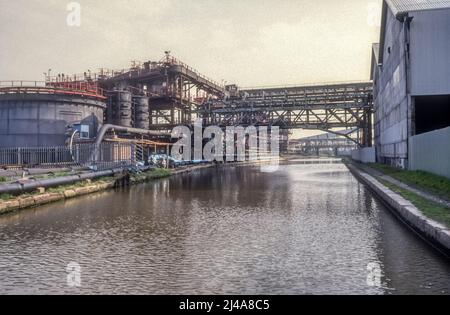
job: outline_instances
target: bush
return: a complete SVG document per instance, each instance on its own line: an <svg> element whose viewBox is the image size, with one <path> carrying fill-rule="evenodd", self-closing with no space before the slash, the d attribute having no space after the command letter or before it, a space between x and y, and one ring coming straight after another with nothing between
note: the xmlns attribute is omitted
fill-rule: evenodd
<svg viewBox="0 0 450 315"><path fill-rule="evenodd" d="M5 201L9 200L13 198L13 196L9 194L1 194L0 197L0 199Z"/></svg>

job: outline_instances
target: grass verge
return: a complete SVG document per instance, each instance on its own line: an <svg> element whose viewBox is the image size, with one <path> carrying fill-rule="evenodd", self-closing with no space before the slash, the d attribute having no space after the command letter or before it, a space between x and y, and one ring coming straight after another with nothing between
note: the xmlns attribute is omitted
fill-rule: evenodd
<svg viewBox="0 0 450 315"><path fill-rule="evenodd" d="M436 221L441 223L450 228L450 208L441 205L430 201L414 193L381 179L377 179L384 185L410 202L420 210L421 210L424 215Z"/></svg>
<svg viewBox="0 0 450 315"><path fill-rule="evenodd" d="M450 179L423 171L412 171L404 170L381 164L376 163L368 165L372 168L379 171L384 174L396 179L409 185L414 186L419 189L429 192L445 199L450 200Z"/></svg>

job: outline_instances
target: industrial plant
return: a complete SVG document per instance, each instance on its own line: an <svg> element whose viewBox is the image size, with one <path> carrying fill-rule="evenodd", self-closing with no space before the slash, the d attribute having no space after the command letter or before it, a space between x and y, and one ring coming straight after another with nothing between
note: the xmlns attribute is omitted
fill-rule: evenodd
<svg viewBox="0 0 450 315"><path fill-rule="evenodd" d="M3 82L0 91L0 107L3 127L0 142L0 147L5 153L0 156L2 165L77 163L96 163L100 161L92 155L84 152L87 144L101 145L105 142L113 142L117 144L133 143L133 147L124 151L113 147L106 149L113 152L102 154L102 158L117 162L146 160L150 154L162 151L168 153L171 144L170 131L178 125L192 126L195 119L200 119L204 127L214 125L222 127L231 126L276 126L280 128L280 150L287 153L290 130L294 128L317 129L330 132L336 128L349 129L353 131L342 134L356 145L370 146L372 142L372 108L371 83L361 82L289 87L285 88L241 89L235 84L224 86L207 77L165 52L164 58L157 62L134 62L130 69L118 71L102 69L97 73L86 72L81 75L51 74L51 69L46 74L46 82L29 82L23 81Z"/></svg>
<svg viewBox="0 0 450 315"><path fill-rule="evenodd" d="M61 31L61 42L87 46L67 48L67 59L43 58L41 64L19 70L11 64L5 75L28 75L45 66L42 81L0 81L0 284L0 293L65 294L196 294L192 297L162 305L166 311L270 310L282 314L268 294L387 294L450 294L450 88L450 0L332 0L258 1L162 1L108 1L107 9L95 1L81 3L69 2L67 20L49 21L65 9L56 1L23 4L25 0L0 2L0 26L16 25L13 17L26 6L36 17L32 26L48 21L68 28ZM21 27L0 50L0 68L4 50L11 49L10 60L29 52L30 42L17 40L19 48L11 44L22 31ZM52 53L63 46L53 32L47 39ZM233 294L229 304L222 299L212 302L208 294ZM239 299L239 294L262 295L266 300ZM190 63L201 61L208 74L196 70ZM338 77L344 81L321 83L311 81ZM118 65L124 69L101 68L101 63ZM102 48L95 50L94 39L104 40ZM97 71L77 69L93 63ZM50 68L67 69L77 73L59 73ZM130 57L144 59L124 66ZM361 12L367 4L370 12L368 19ZM275 85L248 86L256 81ZM184 52L189 64L177 59ZM214 80L210 76L234 78ZM85 52L86 60L76 59Z"/></svg>
<svg viewBox="0 0 450 315"><path fill-rule="evenodd" d="M224 88L185 64L171 57L167 51L164 59L157 62L134 63L130 69L119 71L109 71L102 69L97 73L86 72L81 75L72 75L58 74L52 77L50 69L46 75L46 82L31 82L23 81L1 82L0 93L1 130L0 141L0 148L9 148L2 151L1 164L8 165L21 164L46 164L64 162L68 162L74 155L57 154L57 148L93 143L96 138L100 145L104 139L97 139L99 134L104 138L105 132L101 132L102 127L115 137L109 137L108 141L114 141L139 139L141 154L144 146L156 151L162 146L165 151L169 138L170 130L177 125L190 125L196 109L207 101L224 96ZM48 154L41 154L46 147ZM128 160L134 154L130 150ZM28 163L25 158L19 156L28 155Z"/></svg>

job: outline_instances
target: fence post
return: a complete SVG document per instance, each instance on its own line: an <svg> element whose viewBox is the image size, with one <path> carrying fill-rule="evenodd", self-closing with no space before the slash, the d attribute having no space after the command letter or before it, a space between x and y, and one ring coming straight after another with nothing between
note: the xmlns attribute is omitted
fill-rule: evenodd
<svg viewBox="0 0 450 315"><path fill-rule="evenodd" d="M136 145L132 143L131 146L131 163L132 165L136 165L136 154L137 150L136 149Z"/></svg>
<svg viewBox="0 0 450 315"><path fill-rule="evenodd" d="M169 153L170 155L169 149L169 145L167 145L166 148L166 157L167 155L166 167L167 169L171 168L169 166Z"/></svg>

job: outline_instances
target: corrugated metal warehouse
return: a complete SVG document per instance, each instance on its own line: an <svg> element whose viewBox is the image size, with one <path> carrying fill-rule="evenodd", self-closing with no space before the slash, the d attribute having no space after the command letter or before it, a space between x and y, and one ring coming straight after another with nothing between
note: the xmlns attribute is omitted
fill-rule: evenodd
<svg viewBox="0 0 450 315"><path fill-rule="evenodd" d="M380 44L373 47L372 70L371 76L374 81L375 124L375 137L377 161L404 168L408 167L409 140L413 136L440 129L450 126L450 0L384 0L383 8Z"/></svg>

